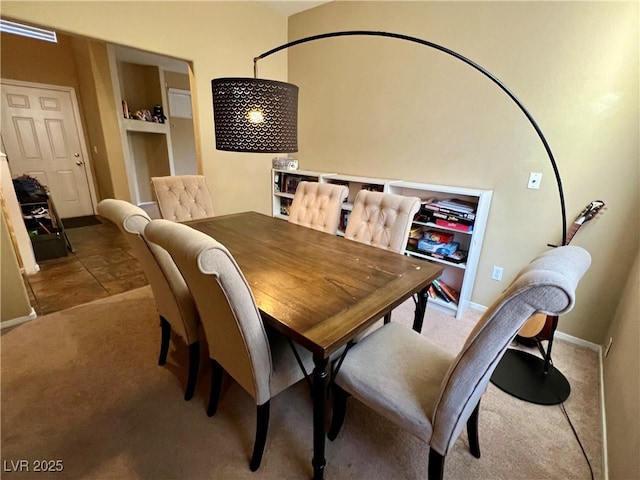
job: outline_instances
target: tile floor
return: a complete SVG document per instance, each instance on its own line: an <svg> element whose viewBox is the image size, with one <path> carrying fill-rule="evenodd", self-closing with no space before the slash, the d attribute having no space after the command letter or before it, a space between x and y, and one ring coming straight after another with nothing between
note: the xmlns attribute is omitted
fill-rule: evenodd
<svg viewBox="0 0 640 480"><path fill-rule="evenodd" d="M66 231L74 251L65 257L37 262L41 268L38 273L23 277L33 308L39 316L147 285L147 281L124 236L114 224L104 219L100 225L73 228ZM153 219L158 217L150 212Z"/></svg>

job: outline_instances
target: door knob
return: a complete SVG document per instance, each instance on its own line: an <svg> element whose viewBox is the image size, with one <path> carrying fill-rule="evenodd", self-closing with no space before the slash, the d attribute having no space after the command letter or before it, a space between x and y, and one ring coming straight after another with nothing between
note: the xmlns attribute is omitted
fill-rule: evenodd
<svg viewBox="0 0 640 480"><path fill-rule="evenodd" d="M80 160L77 160L76 163L78 166L82 166L83 164L84 163Z"/></svg>
<svg viewBox="0 0 640 480"><path fill-rule="evenodd" d="M74 157L80 157L80 154L76 152L75 154L74 152Z"/></svg>

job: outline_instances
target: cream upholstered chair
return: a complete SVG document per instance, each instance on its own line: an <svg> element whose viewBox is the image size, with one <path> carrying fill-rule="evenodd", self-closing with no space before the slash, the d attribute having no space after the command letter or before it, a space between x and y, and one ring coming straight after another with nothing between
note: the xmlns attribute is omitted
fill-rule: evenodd
<svg viewBox="0 0 640 480"><path fill-rule="evenodd" d="M168 354L171 332L177 333L189 347L189 371L184 400L190 400L193 396L199 368L199 339L198 330L199 318L193 298L182 276L168 253L161 248L146 241L143 230L151 220L144 210L125 201L112 199L105 199L98 204L97 209L99 215L115 223L125 235L150 284L159 314L162 334L159 361L159 365L164 365Z"/></svg>
<svg viewBox="0 0 640 480"><path fill-rule="evenodd" d="M420 207L420 199L416 197L410 197L380 192L374 192L361 189L356 196L351 214L349 218L345 232L345 238L388 250L398 253L404 252L412 222ZM357 337L359 339L376 329L380 325L376 324ZM385 316L385 323L389 322L391 318L391 312Z"/></svg>
<svg viewBox="0 0 640 480"><path fill-rule="evenodd" d="M526 320L536 312L558 315L573 309L576 286L590 264L590 256L583 248L572 246L563 246L542 254L522 270L514 281L487 310L469 335L461 351L456 355L441 349L425 337L402 325L395 323L387 324L354 346L348 353L334 381L334 414L328 438L335 439L343 422L347 398L349 394L428 444L430 448L428 474L430 480L441 479L444 471L444 458L451 450L466 423L471 453L480 458L477 427L480 400L486 389L493 371L509 345Z"/></svg>
<svg viewBox="0 0 640 480"><path fill-rule="evenodd" d="M336 235L338 228L342 205L348 194L348 187L341 185L301 181L297 186L289 214L289 222Z"/></svg>
<svg viewBox="0 0 640 480"><path fill-rule="evenodd" d="M181 175L177 176L152 177L151 182L162 218L177 222L206 218L214 216L213 202L205 177L201 175Z"/></svg>
<svg viewBox="0 0 640 480"><path fill-rule="evenodd" d="M409 197L379 192L373 192L361 189L356 196L352 211L349 218L345 232L345 238L392 251L398 253L403 253L406 246L409 231L413 220L420 207L420 199L416 197Z"/></svg>
<svg viewBox="0 0 640 480"><path fill-rule="evenodd" d="M223 370L235 379L237 383L253 397L257 406L257 421L255 443L250 465L252 472L259 468L266 440L269 418L270 399L293 384L304 378L303 370L297 362L295 355L285 337L264 325L251 290L239 267L230 253L223 245L207 235L188 226L161 219L152 221L144 230L148 239L166 249L172 256L193 293L200 314L212 364L211 393L207 412L210 417L216 412ZM301 362L309 372L313 367L312 356L305 348L299 351Z"/></svg>

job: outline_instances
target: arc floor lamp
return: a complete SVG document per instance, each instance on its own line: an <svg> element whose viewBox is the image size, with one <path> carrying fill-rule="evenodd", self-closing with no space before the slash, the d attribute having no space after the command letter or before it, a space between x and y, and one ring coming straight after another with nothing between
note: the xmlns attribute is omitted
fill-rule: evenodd
<svg viewBox="0 0 640 480"><path fill-rule="evenodd" d="M562 225L561 245L565 245L567 234L565 201L560 174L552 151L541 129L533 117L517 97L496 77L484 68L461 54L433 42L402 34L377 31L358 30L332 32L306 37L278 46L254 58L254 78L221 78L212 80L214 119L217 150L262 153L288 153L297 151L297 111L298 87L289 83L257 78L257 61L280 51L301 44L333 37L360 36L388 37L420 44L440 51L456 58L478 71L499 87L520 109L536 132L543 145L554 172L558 190ZM557 316L552 321L552 329L546 351L541 348L544 359L513 349L508 349L491 381L504 391L524 400L541 404L555 404L563 402L570 394L570 386L565 377L552 365L551 358L553 335L557 326Z"/></svg>

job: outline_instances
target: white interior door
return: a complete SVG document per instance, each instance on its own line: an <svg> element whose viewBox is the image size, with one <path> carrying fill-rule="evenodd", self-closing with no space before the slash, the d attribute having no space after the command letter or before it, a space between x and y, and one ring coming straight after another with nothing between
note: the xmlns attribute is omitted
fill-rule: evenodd
<svg viewBox="0 0 640 480"><path fill-rule="evenodd" d="M66 218L90 215L94 214L87 164L86 153L76 108L75 92L71 89L62 87L31 86L3 81L1 86L2 116L1 131L5 146L11 172L14 177L26 174L38 179L40 183L47 186L53 198L57 211L61 218Z"/></svg>

